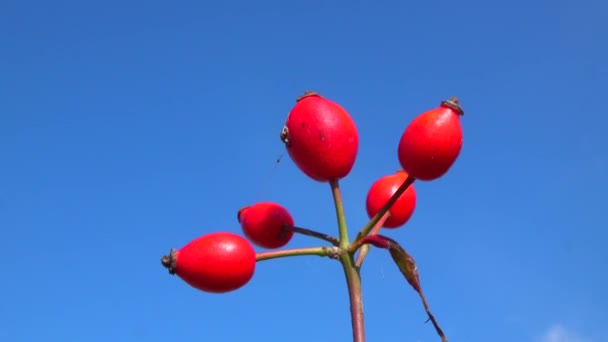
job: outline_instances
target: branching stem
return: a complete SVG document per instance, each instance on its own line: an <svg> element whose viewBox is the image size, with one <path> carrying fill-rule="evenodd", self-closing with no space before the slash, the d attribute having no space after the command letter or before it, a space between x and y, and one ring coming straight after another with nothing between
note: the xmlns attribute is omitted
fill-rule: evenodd
<svg viewBox="0 0 608 342"><path fill-rule="evenodd" d="M311 248L304 248L290 249L262 252L256 254L256 261L261 261L285 257L315 255L323 257L331 257L333 256L337 258L340 254L342 254L340 249L336 247L313 247Z"/></svg>
<svg viewBox="0 0 608 342"><path fill-rule="evenodd" d="M414 183L415 179L410 174L406 179L400 186L393 195L382 208L359 232L356 237L355 241L358 241L369 234L372 229L389 210L394 204L397 200L407 189L410 185Z"/></svg>
<svg viewBox="0 0 608 342"><path fill-rule="evenodd" d="M363 262L366 256L370 249L370 245L365 244L364 245L360 247L358 256L357 257L355 264L356 267L360 269ZM381 218L375 225L371 231L369 235L373 235L377 234L382 227L384 223L390 216L390 212L386 212Z"/></svg>
<svg viewBox="0 0 608 342"><path fill-rule="evenodd" d="M328 242L335 246L339 246L340 244L340 240L332 236L322 233L309 229L305 228L289 226L285 226L284 228L285 230L304 235L317 238Z"/></svg>
<svg viewBox="0 0 608 342"><path fill-rule="evenodd" d="M358 270L355 266L352 253L343 253L339 259L343 267L348 289L350 305L351 319L353 335L353 342L365 342L364 315L363 308L361 284L361 278ZM336 213L339 231L340 247L345 251L349 246L349 241L348 232L345 217L343 204L338 179L330 182Z"/></svg>

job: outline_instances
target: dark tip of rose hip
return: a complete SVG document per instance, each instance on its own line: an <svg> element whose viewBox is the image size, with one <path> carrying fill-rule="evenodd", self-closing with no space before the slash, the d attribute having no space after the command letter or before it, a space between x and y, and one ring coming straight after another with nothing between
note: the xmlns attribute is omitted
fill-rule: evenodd
<svg viewBox="0 0 608 342"><path fill-rule="evenodd" d="M296 102L298 102L307 97L313 96L320 97L322 96L318 93L310 90L306 90L303 95L299 96L296 100Z"/></svg>
<svg viewBox="0 0 608 342"><path fill-rule="evenodd" d="M451 97L450 99L442 101L441 104L442 106L447 107L454 110L455 111L460 115L464 115L464 111L460 105L460 100L456 97Z"/></svg>
<svg viewBox="0 0 608 342"><path fill-rule="evenodd" d="M175 274L176 262L176 251L175 249L171 249L170 254L166 255L161 258L161 264L166 268L167 268L170 274Z"/></svg>
<svg viewBox="0 0 608 342"><path fill-rule="evenodd" d="M283 239L287 238L287 234L289 233L289 225L285 224L284 224L281 230L279 237L280 240L285 240Z"/></svg>
<svg viewBox="0 0 608 342"><path fill-rule="evenodd" d="M283 143L287 146L289 146L289 130L287 126L285 125L282 129L280 134L280 138Z"/></svg>
<svg viewBox="0 0 608 342"><path fill-rule="evenodd" d="M241 222L241 217L243 213L244 210L250 207L251 206L246 206L242 208L237 212L237 219L240 224Z"/></svg>

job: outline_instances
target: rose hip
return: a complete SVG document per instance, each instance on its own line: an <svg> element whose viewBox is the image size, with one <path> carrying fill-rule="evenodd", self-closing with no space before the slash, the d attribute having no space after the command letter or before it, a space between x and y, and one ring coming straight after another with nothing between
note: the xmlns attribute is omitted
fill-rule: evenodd
<svg viewBox="0 0 608 342"><path fill-rule="evenodd" d="M289 114L281 134L281 138L285 145L289 155L299 169L310 178L320 182L334 181L346 177L354 166L358 150L358 133L355 123L347 111L338 104L313 92L308 92L299 98Z"/></svg>
<svg viewBox="0 0 608 342"><path fill-rule="evenodd" d="M459 117L464 113L456 97L449 100L443 101L439 107L425 112L416 117L407 127L401 137L398 148L398 156L400 163L404 170L417 179L428 181L442 177L451 167L459 155L462 147L463 135Z"/></svg>
<svg viewBox="0 0 608 342"><path fill-rule="evenodd" d="M223 293L236 290L250 281L255 271L256 259L255 251L249 242L241 236L227 232L216 232L205 235L193 240L182 248L178 250L173 249L170 254L163 257L161 261L171 274L175 274L188 284L202 291L213 293Z"/></svg>

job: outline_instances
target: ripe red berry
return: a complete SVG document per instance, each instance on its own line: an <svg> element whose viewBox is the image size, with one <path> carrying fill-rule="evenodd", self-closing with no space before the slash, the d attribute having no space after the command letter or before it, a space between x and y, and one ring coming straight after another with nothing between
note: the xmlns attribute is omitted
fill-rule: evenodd
<svg viewBox="0 0 608 342"><path fill-rule="evenodd" d="M170 254L163 257L161 261L171 274L175 274L191 286L203 291L213 293L223 293L236 290L250 281L254 274L256 262L256 254L251 244L241 236L227 232L217 232L202 236L192 241L179 250L172 249Z"/></svg>
<svg viewBox="0 0 608 342"><path fill-rule="evenodd" d="M385 176L380 178L373 183L368 192L366 202L366 209L369 217L371 218L376 215L407 178L408 174L404 170L399 170L394 174ZM384 223L382 227L389 228L397 228L404 225L411 217L414 211L416 204L416 192L412 183L402 195L398 198L394 204L389 210L390 215Z"/></svg>
<svg viewBox="0 0 608 342"><path fill-rule="evenodd" d="M289 114L280 137L285 144L289 155L299 169L309 177L317 181L326 182L340 179L346 177L354 166L358 150L358 133L355 123L346 110L336 103L322 97L318 93L308 92L299 98Z"/></svg>
<svg viewBox="0 0 608 342"><path fill-rule="evenodd" d="M288 210L278 204L271 202L259 202L243 208L238 213L238 220L241 225L243 231L249 240L258 246L265 248L272 249L281 247L287 244L293 236L293 232L282 229L285 225L290 226L294 225L293 219Z"/></svg>
<svg viewBox="0 0 608 342"><path fill-rule="evenodd" d="M398 157L402 167L411 175L417 179L428 181L439 178L445 174L454 163L461 151L463 138L460 117L464 113L460 106L457 97L443 102L439 107L422 113L409 124L401 137L398 149Z"/></svg>

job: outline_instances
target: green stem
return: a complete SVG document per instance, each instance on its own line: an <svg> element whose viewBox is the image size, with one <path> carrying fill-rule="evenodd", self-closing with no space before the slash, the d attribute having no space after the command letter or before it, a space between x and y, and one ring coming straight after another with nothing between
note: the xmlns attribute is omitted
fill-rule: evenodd
<svg viewBox="0 0 608 342"><path fill-rule="evenodd" d="M400 186L393 195L381 209L359 232L356 237L355 241L358 241L362 238L368 235L373 228L380 220L390 209L401 195L405 192L410 185L414 183L415 178L409 175L406 179Z"/></svg>
<svg viewBox="0 0 608 342"><path fill-rule="evenodd" d="M362 297L361 278L358 270L355 266L352 253L344 252L350 244L344 211L343 203L338 179L330 182L336 213L339 231L340 246L343 252L340 257L340 261L343 267L349 295L352 328L353 336L353 342L365 342L364 318Z"/></svg>
<svg viewBox="0 0 608 342"><path fill-rule="evenodd" d="M349 295L351 318L353 337L353 342L365 342L365 338L364 317L362 296L361 279L359 271L355 266L352 254L344 253L340 259L345 274Z"/></svg>
<svg viewBox="0 0 608 342"><path fill-rule="evenodd" d="M292 226L283 226L284 230L312 237L326 241L330 243L335 246L339 246L340 244L339 239L336 238L323 233L318 232L310 229Z"/></svg>
<svg viewBox="0 0 608 342"><path fill-rule="evenodd" d="M370 249L370 245L365 244L359 248L359 252L355 264L356 267L359 268L361 267L364 260ZM371 231L369 235L377 234L382 227L384 223L390 216L390 212L386 212L381 218L375 225ZM349 248L349 252L354 253L356 250L356 248L353 250L354 244ZM361 240L357 241L358 242Z"/></svg>
<svg viewBox="0 0 608 342"><path fill-rule="evenodd" d="M338 180L335 180L330 182L331 189L335 207L338 224L339 229L339 233L340 247L344 249L348 248L349 242L348 230L346 223L344 210L343 203Z"/></svg>
<svg viewBox="0 0 608 342"><path fill-rule="evenodd" d="M341 250L336 247L313 247L311 248L304 248L290 249L280 250L274 251L262 252L256 254L256 261L261 261L278 258L297 256L315 255L323 257L336 256L340 254Z"/></svg>
<svg viewBox="0 0 608 342"><path fill-rule="evenodd" d="M358 250L369 243L363 239L362 239L354 241L352 244L351 244L346 252L349 253L354 253Z"/></svg>

